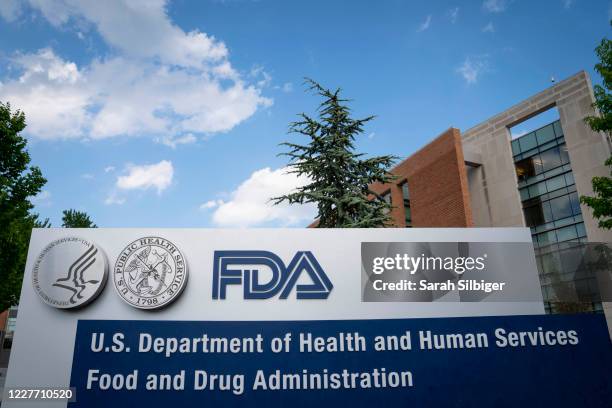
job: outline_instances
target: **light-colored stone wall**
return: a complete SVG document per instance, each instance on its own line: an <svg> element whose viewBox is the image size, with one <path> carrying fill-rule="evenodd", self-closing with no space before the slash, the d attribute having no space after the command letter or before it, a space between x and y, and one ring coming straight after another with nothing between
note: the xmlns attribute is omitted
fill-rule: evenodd
<svg viewBox="0 0 612 408"><path fill-rule="evenodd" d="M579 195L593 195L591 180L595 175L610 175L603 163L611 154L610 144L605 135L592 131L584 121L585 117L594 113L592 106L594 100L591 82L586 72L582 71L564 80L500 113L463 133L463 149L467 152L479 154L482 160L482 166L468 169L468 176L473 216L475 226L525 226L511 149L509 128L542 112L556 106L559 112L561 125L564 133L577 190ZM612 232L599 229L588 207L581 205L588 239L592 242L612 242Z"/></svg>
<svg viewBox="0 0 612 408"><path fill-rule="evenodd" d="M586 72L582 71L562 81L479 124L463 133L463 148L466 154L480 154L482 166L476 168L468 167L468 179L474 226L483 227L525 226L511 149L511 138L509 128L555 106L559 110L560 121L564 134L578 194L593 195L591 180L594 176L605 176L610 174L603 162L611 155L610 142L604 134L592 131L584 121L584 117L595 114L592 105L594 98L591 82ZM599 229L589 208L581 205L588 241L593 242L612 242L612 231ZM604 310L612 338L612 303L604 303Z"/></svg>

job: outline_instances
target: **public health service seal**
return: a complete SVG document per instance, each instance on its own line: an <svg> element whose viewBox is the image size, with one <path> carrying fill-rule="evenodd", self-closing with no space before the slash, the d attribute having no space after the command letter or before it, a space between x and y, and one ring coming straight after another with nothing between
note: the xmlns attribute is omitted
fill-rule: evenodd
<svg viewBox="0 0 612 408"><path fill-rule="evenodd" d="M62 309L70 309L84 306L95 299L105 286L108 273L108 266L106 257L102 250L92 242L82 238L74 237L67 237L53 241L44 248L36 259L32 274L32 281L34 289L43 301L51 306Z"/></svg>
<svg viewBox="0 0 612 408"><path fill-rule="evenodd" d="M155 309L163 307L175 300L181 293L186 284L188 275L187 265L184 256L172 242L159 237L144 237L134 241L124 248L116 261L113 276L114 283L118 293L126 302L135 307L143 309Z"/></svg>

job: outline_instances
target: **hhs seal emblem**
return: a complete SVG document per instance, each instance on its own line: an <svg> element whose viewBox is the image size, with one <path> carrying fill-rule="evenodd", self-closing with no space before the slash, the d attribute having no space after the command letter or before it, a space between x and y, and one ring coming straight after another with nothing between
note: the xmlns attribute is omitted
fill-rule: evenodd
<svg viewBox="0 0 612 408"><path fill-rule="evenodd" d="M126 302L135 307L143 309L156 309L166 306L179 296L186 284L188 273L186 262L181 252L174 244L167 240L159 237L144 237L134 241L124 248L116 262L113 274L115 287L118 293Z"/></svg>
<svg viewBox="0 0 612 408"><path fill-rule="evenodd" d="M96 298L105 286L108 273L107 260L102 250L93 243L85 239L74 237L67 237L53 241L45 247L36 259L32 274L32 281L34 289L44 302L51 306L62 309L78 308L87 304Z"/></svg>

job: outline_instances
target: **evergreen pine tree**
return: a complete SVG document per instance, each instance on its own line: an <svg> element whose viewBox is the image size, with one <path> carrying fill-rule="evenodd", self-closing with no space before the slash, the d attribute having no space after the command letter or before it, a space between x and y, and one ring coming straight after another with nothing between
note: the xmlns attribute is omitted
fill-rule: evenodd
<svg viewBox="0 0 612 408"><path fill-rule="evenodd" d="M295 204L316 203L318 210L318 227L337 228L360 228L383 227L391 221L390 216L391 204L386 202L381 196L370 189L370 185L375 182L386 183L395 179L388 171L395 158L389 155L367 158L363 154L355 152L354 139L362 133L364 125L375 117L371 116L361 119L350 118L350 110L346 104L349 100L340 98L340 89L333 91L326 89L312 79L306 79L309 89L324 99L318 110L318 120L304 113L299 115L301 119L290 125L290 133L295 133L309 137L309 143L304 145L287 142L281 144L290 150L281 154L290 157L289 172L301 176L306 175L310 181L308 185L297 188L295 192L271 199L277 204L284 202Z"/></svg>
<svg viewBox="0 0 612 408"><path fill-rule="evenodd" d="M62 227L67 228L97 228L97 225L93 223L93 222L87 213L71 209L63 211L62 223Z"/></svg>

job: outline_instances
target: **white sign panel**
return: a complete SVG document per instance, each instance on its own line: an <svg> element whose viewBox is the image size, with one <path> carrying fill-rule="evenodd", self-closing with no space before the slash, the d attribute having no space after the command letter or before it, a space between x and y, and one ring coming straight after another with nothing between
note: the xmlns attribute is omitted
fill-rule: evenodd
<svg viewBox="0 0 612 408"><path fill-rule="evenodd" d="M362 243L462 243L531 243L530 230L522 228L492 229L471 228L467 229L260 229L252 230L196 229L37 229L33 233L28 255L6 388L23 387L66 387L70 386L77 325L78 320L186 321L294 321L521 315L544 314L541 298L528 297L530 301L447 301L436 301L436 295L420 302L406 301L400 296L393 301L364 302ZM539 294L540 285L532 250L521 261L513 280ZM390 262L374 260L375 275L402 261L396 253ZM28 402L3 401L3 406L28 406ZM65 406L66 402L48 403L44 406ZM475 257L477 266L484 263Z"/></svg>

